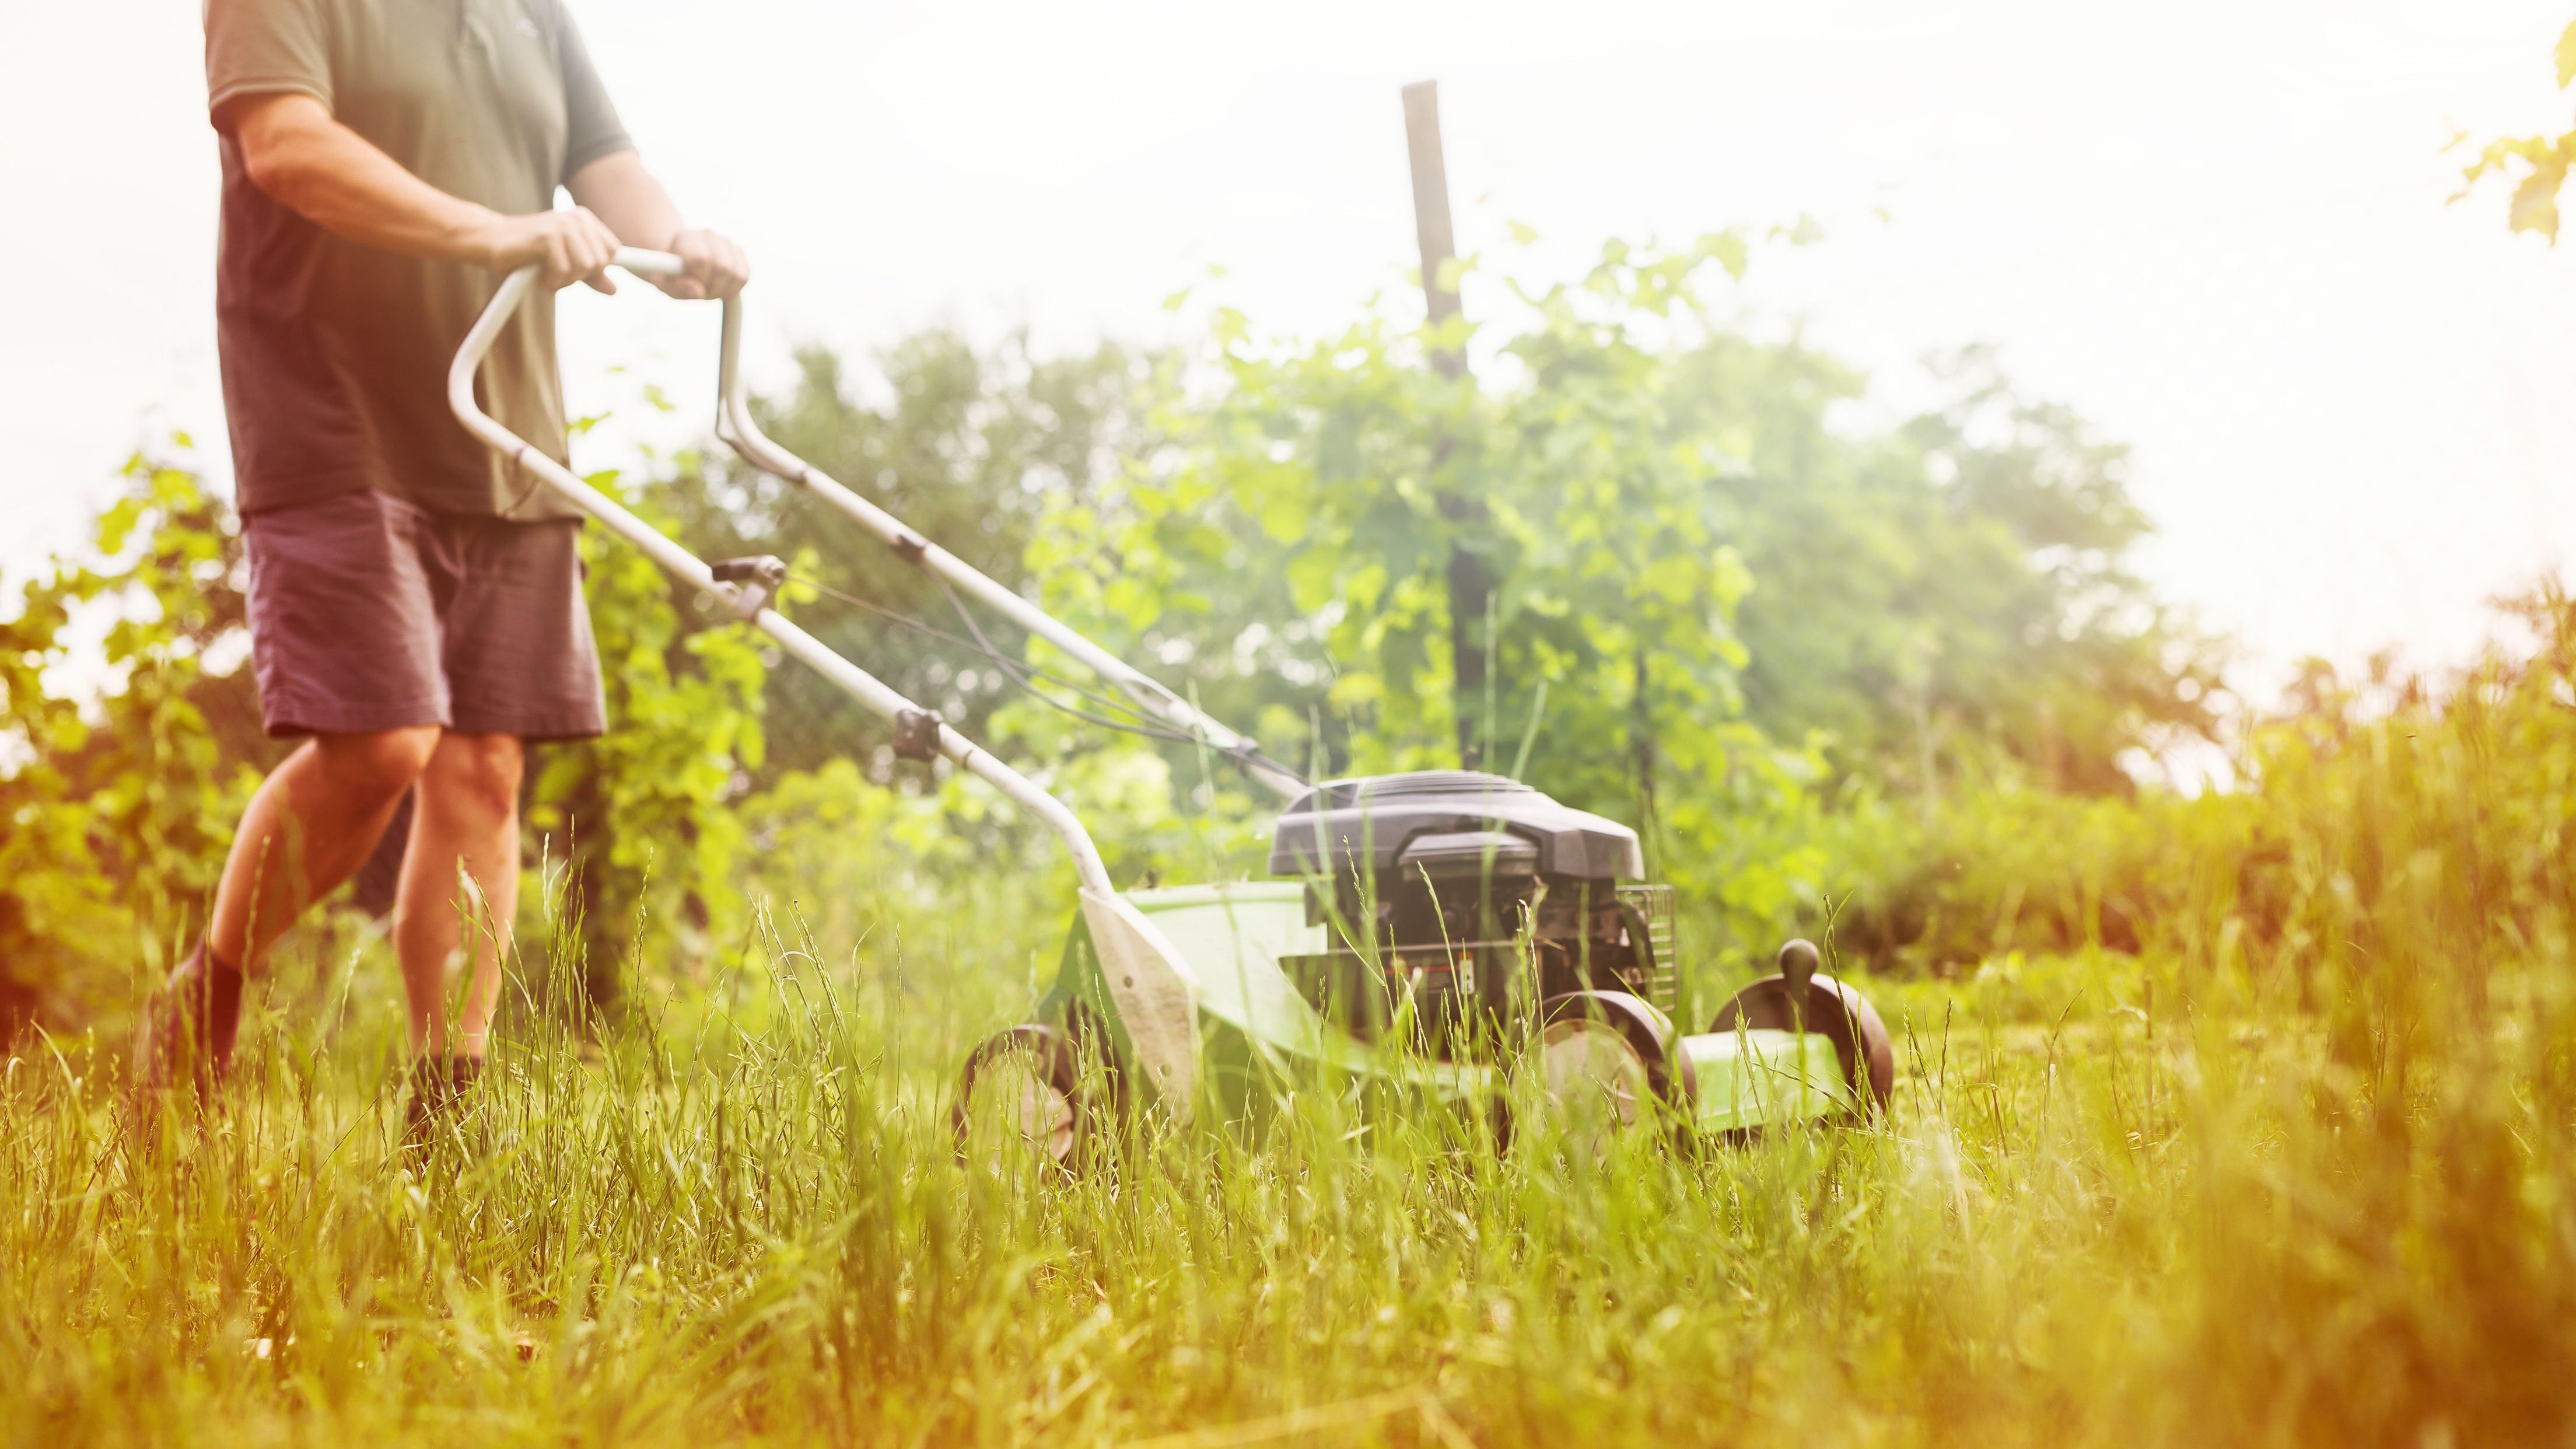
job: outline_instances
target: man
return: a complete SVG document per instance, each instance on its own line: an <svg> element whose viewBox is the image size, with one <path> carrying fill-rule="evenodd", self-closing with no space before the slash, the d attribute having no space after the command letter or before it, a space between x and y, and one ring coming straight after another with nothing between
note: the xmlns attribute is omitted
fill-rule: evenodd
<svg viewBox="0 0 2576 1449"><path fill-rule="evenodd" d="M209 106L224 170L218 261L219 346L249 563L254 668L269 733L307 738L253 796L230 852L206 935L147 1010L137 1073L150 1086L192 1070L202 1090L229 1068L244 983L292 921L364 862L409 788L418 791L393 917L415 1063L415 1125L479 1074L509 943L520 867L517 806L525 741L593 736L605 727L598 669L579 583L575 516L460 428L443 398L446 366L503 273L537 263L546 286L522 306L480 374L487 410L561 459L566 435L553 348L553 290L575 279L612 292L604 268L621 242L678 253L688 274L658 284L677 297L729 296L748 279L743 253L715 233L687 228L628 140L562 0L207 0ZM451 1022L446 986L460 966L468 983ZM577 205L553 209L559 184Z"/></svg>

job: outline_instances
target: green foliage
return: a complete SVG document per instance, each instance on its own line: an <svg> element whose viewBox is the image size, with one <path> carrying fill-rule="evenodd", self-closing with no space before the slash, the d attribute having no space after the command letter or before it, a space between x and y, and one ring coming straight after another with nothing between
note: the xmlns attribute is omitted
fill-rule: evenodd
<svg viewBox="0 0 2576 1449"><path fill-rule="evenodd" d="M1521 381L1487 388L1421 367L1421 348L1455 340L1402 333L1380 314L1320 343L1253 348L1238 317L1218 312L1219 371L1208 402L1169 410L1176 453L1130 470L1101 500L1062 495L1030 557L1050 603L1111 636L1189 666L1210 706L1298 727L1266 741L1289 759L1309 754L1308 719L1320 722L1327 769L1371 772L1454 762L1455 717L1446 574L1454 547L1486 559L1498 581L1490 645L1515 694L1483 714L1489 755L1510 758L1506 721L1523 720L1543 679L1557 704L1535 772L1547 779L1585 771L1570 792L1587 798L1635 793L1631 757L1641 748L1714 769L1743 739L1727 723L1742 652L1728 618L1750 581L1710 517L1704 478L1722 459L1714 440L1668 435L1669 358L1640 333L1684 306L1697 268L1731 249L1721 238L1674 257L1612 250L1588 278L1533 297L1531 325L1503 346ZM1592 749L1551 752L1547 740L1589 735ZM1442 507L1452 495L1483 502L1473 515Z"/></svg>
<svg viewBox="0 0 2576 1449"><path fill-rule="evenodd" d="M1145 414L1159 364L1112 343L1062 359L1035 357L1021 334L981 349L950 329L932 329L904 339L875 358L865 378L829 351L800 351L798 380L780 396L754 400L761 428L784 447L869 497L987 574L1018 587L1047 489L1086 495L1125 458L1150 452L1154 441ZM783 482L729 460L709 469L686 457L661 497L683 541L709 558L776 553L813 583L960 633L951 606L933 585L836 513ZM799 618L817 637L977 738L1011 690L991 665L847 604L810 594ZM879 783L901 783L880 722L854 709L834 687L802 668L774 671L766 687L772 738L763 780L855 756ZM1004 650L1021 647L1017 631L990 619L983 626Z"/></svg>
<svg viewBox="0 0 2576 1449"><path fill-rule="evenodd" d="M2531 641L2526 652L2493 651L2446 688L2384 673L2347 684L2318 661L2281 715L2248 720L2236 762L2241 786L2188 798L2148 791L2134 801L2069 796L2025 787L1980 791L1946 804L1926 823L1861 808L1834 819L1821 834L1845 892L1835 930L1842 945L1878 965L1960 972L2019 951L2196 952L2272 972L2316 952L2360 966L2385 950L2391 922L2412 930L2438 905L2465 967L2508 942L2560 930L2549 905L2576 884L2576 852L2560 823L2576 817L2576 612L2553 584L2511 603L2508 614ZM2457 902L2490 904L2452 915Z"/></svg>
<svg viewBox="0 0 2576 1449"><path fill-rule="evenodd" d="M2491 141L2463 174L2469 189L2490 174L2512 176L2518 169L2522 175L2511 196L2508 215L2510 230L2536 232L2554 245L2561 224L2558 200L2571 166L2576 164L2576 128L2562 135L2504 138ZM2576 83L2576 23L2571 23L2560 37L2554 52L2557 86L2563 90Z"/></svg>
<svg viewBox="0 0 2576 1449"><path fill-rule="evenodd" d="M99 517L88 562L62 560L20 590L15 615L0 626L0 676L8 705L0 727L0 1039L31 1018L59 1031L113 1018L195 941L242 805L284 748L264 738L248 661L241 530L227 507L181 464L139 456L126 467L127 490ZM584 538L589 597L617 731L602 740L541 753L532 792L531 858L570 868L597 999L612 999L619 972L648 961L655 976L702 970L713 943L740 933L745 916L745 824L730 808L761 759L760 692L766 664L740 627L709 628L648 561L593 534ZM629 500L659 521L652 498ZM637 931L649 908L656 930Z"/></svg>
<svg viewBox="0 0 2576 1449"><path fill-rule="evenodd" d="M864 381L819 351L761 418L781 441L1259 734L1272 753L1326 774L1449 763L1462 719L1493 765L1646 829L1657 871L1685 888L1695 953L1714 974L1851 896L1850 940L1886 961L1954 962L2007 888L1931 865L1947 851L2008 860L2029 842L2000 825L1991 854L1972 830L2018 789L2124 792L2123 753L2208 724L2217 679L2207 653L2121 566L2145 525L2121 484L2122 457L2065 410L2016 397L1975 353L1955 364L1956 403L1882 431L1851 426L1863 379L1796 340L1757 342L1721 315L1718 289L1749 262L1746 239L1731 233L1672 251L1612 245L1574 282L1520 283L1480 335L1478 376L1451 379L1422 364L1431 349L1469 341L1464 322L1429 337L1375 312L1325 341L1254 344L1247 320L1218 309L1212 350L1192 366L1109 347L1061 360L930 332L887 351ZM856 891L970 892L985 875L1060 875L1058 853L975 782L894 763L877 723L602 536L584 543L613 734L540 755L529 801L531 863L566 869L593 1000L705 975L760 898L817 872L841 883L798 900L841 922ZM1075 799L1120 880L1222 878L1257 870L1269 802L1221 762L1104 733L1008 691L1000 670L828 596L844 592L954 629L945 598L840 519L778 482L686 453L629 501L704 555L776 552L796 560L789 605L807 627ZM62 864L14 885L26 943L9 952L17 1001L42 990L58 1023L92 1016L134 920L157 942L185 931L153 892L203 893L234 804L202 811L185 849L149 837L88 858L49 842L86 825L91 797L186 802L143 749L79 767L53 742L78 711L45 693L26 660L61 655L62 619L40 607L21 618L12 695L28 699L12 847ZM124 736L225 781L275 755L258 733L244 670L172 689L224 702L209 722L155 709L149 673ZM1449 570L1464 553L1495 580L1493 615L1462 632L1492 653L1487 698L1456 699ZM230 576L204 591L205 637L239 654L240 594ZM2128 942L2116 896L2101 940ZM1028 644L988 619L1000 648Z"/></svg>
<svg viewBox="0 0 2576 1449"><path fill-rule="evenodd" d="M753 634L737 622L708 622L651 559L598 530L585 530L581 543L587 601L599 650L611 729L605 736L548 750L536 776L527 828L543 838L544 857L566 863L584 950L584 979L592 1002L614 1004L632 974L661 983L703 973L710 957L741 935L746 919L747 831L734 808L763 758L762 692L767 666ZM586 480L667 532L673 523L659 488L626 488L613 470Z"/></svg>
<svg viewBox="0 0 2576 1449"><path fill-rule="evenodd" d="M1721 953L1776 940L1841 879L1819 847L1825 814L1900 794L1930 812L1943 791L2030 779L2054 788L2125 793L2124 755L2214 727L2215 655L2124 568L2147 524L2124 490L2124 456L2065 409L2014 396L1981 353L1954 362L1955 404L1878 434L1841 422L1864 396L1860 377L1796 341L1757 343L1721 318L1709 279L1747 264L1743 239L1729 234L1672 253L1613 244L1579 281L1511 288L1521 305L1486 323L1482 378L1449 379L1422 364L1428 351L1464 338L1406 333L1381 312L1322 342L1255 345L1241 316L1213 313L1217 358L1157 415L1169 441L1105 487L1057 490L1028 560L1049 606L1120 651L1171 664L1219 717L1256 724L1270 753L1339 774L1450 764L1462 714L1484 730L1487 756L1567 800L1645 825L1661 868L1698 903L1708 943ZM1463 548L1494 578L1491 700L1456 700L1448 569ZM1049 760L1076 746L1062 731L1014 712L998 722ZM1232 821L1229 795L1193 801Z"/></svg>
<svg viewBox="0 0 2576 1449"><path fill-rule="evenodd" d="M202 927L231 827L271 752L258 737L246 666L240 537L231 513L180 463L137 454L123 470L127 488L97 519L90 563L61 561L20 588L13 617L0 628L0 1041L31 1017L57 1030L116 1011L136 983L167 969ZM94 672L105 666L95 693L54 683L56 672ZM74 646L73 638L104 626L95 650Z"/></svg>
<svg viewBox="0 0 2576 1449"><path fill-rule="evenodd" d="M2218 651L2126 569L2126 557L2150 529L2125 488L2126 449L2104 442L2069 409L2016 395L1985 351L1964 352L1942 364L1954 400L1881 436L1838 436L1829 418L1864 401L1861 378L1795 342L1771 349L1723 339L1695 353L1692 397L1713 416L1704 424L1748 439L1751 465L1716 482L1756 584L1740 615L1751 657L1745 683L1749 717L1777 736L1824 730L1848 774L1924 803L1945 788L2022 780L2089 794L2128 792L2123 754L2214 730L2221 661Z"/></svg>

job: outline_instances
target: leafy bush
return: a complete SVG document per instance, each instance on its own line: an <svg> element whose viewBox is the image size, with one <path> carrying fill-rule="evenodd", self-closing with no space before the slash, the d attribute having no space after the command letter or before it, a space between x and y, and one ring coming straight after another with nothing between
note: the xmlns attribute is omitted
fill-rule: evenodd
<svg viewBox="0 0 2576 1449"><path fill-rule="evenodd" d="M1270 753L1333 774L1455 764L1462 719L1486 760L1570 802L1639 824L1656 867L1693 901L1695 950L1730 964L1812 918L1820 901L1857 886L1850 855L1897 864L1921 817L2008 786L2119 797L2134 788L2121 757L2216 727L2217 654L2124 569L2147 525L2125 493L2122 455L2066 410L2015 397L1979 354L1955 362L1956 404L1879 434L1835 421L1863 392L1857 374L1797 342L1753 342L1719 312L1715 288L1746 264L1744 240L1722 235L1674 252L1613 246L1576 282L1513 287L1522 305L1484 324L1494 361L1483 379L1443 377L1422 359L1465 335L1410 332L1381 311L1324 340L1256 342L1239 314L1213 313L1214 358L1163 404L1160 447L1103 485L1057 489L1028 561L1046 603L1122 653L1170 663L1219 717L1256 725ZM1456 699L1448 570L1464 549L1495 584L1493 616L1465 631L1492 652L1487 699ZM1077 738L1017 712L999 719L1042 759L1128 745ZM1203 791L1183 802L1240 825L1224 798ZM1886 941L1915 940L1921 924L1898 923Z"/></svg>
<svg viewBox="0 0 2576 1449"><path fill-rule="evenodd" d="M88 564L61 560L19 589L13 616L0 629L0 991L0 1042L30 1020L60 1030L119 1009L139 981L155 980L192 946L205 921L232 824L274 752L261 737L246 663L243 560L237 523L179 461L137 454L123 469L127 488L97 519ZM55 683L58 672L78 676L105 666L95 693ZM104 626L94 650L73 640Z"/></svg>
<svg viewBox="0 0 2576 1449"><path fill-rule="evenodd" d="M2576 166L2576 128L2561 135L2493 139L2463 173L2470 190L2490 174L2521 177L2511 193L2507 222L2510 230L2536 232L2554 246L2562 222L2558 203L2572 164ZM2563 91L2576 84L2576 22L2571 22L2558 38L2554 56L2557 85Z"/></svg>
<svg viewBox="0 0 2576 1449"><path fill-rule="evenodd" d="M613 728L600 738L549 748L534 776L526 822L542 858L564 863L582 952L579 972L590 1003L615 1006L625 983L638 974L661 984L702 977L711 956L741 936L746 926L747 836L734 806L762 761L763 652L740 623L712 618L650 559L597 529L585 529L581 542L586 594ZM669 527L667 508L656 489L626 487L613 470L586 480L658 527Z"/></svg>
<svg viewBox="0 0 2576 1449"><path fill-rule="evenodd" d="M2553 907L2576 882L2565 823L2576 813L2576 613L2554 583L2505 605L2530 642L2524 649L2495 648L2444 687L2419 679L2346 686L2320 663L2282 714L2249 720L2237 751L2238 786L2188 799L2153 790L2132 799L2074 797L2025 788L1988 790L1949 801L1927 824L1879 807L1828 821L1826 852L1846 874L1834 928L1843 947L1878 965L1958 971L2013 950L2192 952L2266 969L2317 953L2366 959L2385 949L2382 922L2444 920L2465 962L2562 929Z"/></svg>
<svg viewBox="0 0 2576 1449"><path fill-rule="evenodd" d="M0 1038L32 1020L57 1030L115 1017L196 941L241 807L285 747L265 739L247 659L244 562L238 521L182 462L139 456L126 467L127 490L99 516L87 562L63 560L19 590L15 616L0 625L0 675L8 704L0 732ZM586 975L595 1000L613 1001L620 973L649 958L661 980L702 970L712 942L738 937L746 924L743 824L730 809L761 756L759 702L765 664L739 627L706 627L649 562L592 534L583 543L592 612L618 731L598 741L542 753L531 780L530 857L567 867L579 909ZM105 666L93 690L62 682ZM659 517L649 496L628 501Z"/></svg>

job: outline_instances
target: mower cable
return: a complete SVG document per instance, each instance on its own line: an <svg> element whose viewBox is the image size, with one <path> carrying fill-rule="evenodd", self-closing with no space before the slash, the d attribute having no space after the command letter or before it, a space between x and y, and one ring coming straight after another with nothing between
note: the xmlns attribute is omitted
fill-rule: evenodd
<svg viewBox="0 0 2576 1449"><path fill-rule="evenodd" d="M840 591L803 575L790 575L792 581L809 586L825 596L989 659L1009 680L1027 690L1032 678L1063 687L1107 708L1135 716L1132 706L1100 695L1078 683L1006 656L976 631L978 638L967 639L914 617ZM1094 716L1040 693L1040 700L1089 721L1174 742L1192 742L1195 738L1177 731Z"/></svg>
<svg viewBox="0 0 2576 1449"><path fill-rule="evenodd" d="M1196 735L1145 722L1130 723L1085 711L1037 691L1032 682L1035 668L1010 657L993 645L947 579L933 574L933 578L975 640L972 646L1034 697L1075 718L1144 737L1182 744L1203 744ZM1147 718L1131 705L1112 700L1094 691L1056 676L1044 676L1105 708L1114 709L1139 722Z"/></svg>
<svg viewBox="0 0 2576 1449"><path fill-rule="evenodd" d="M1177 744L1204 746L1206 742L1196 735L1151 724L1132 706L1004 653L989 640L947 580L932 576L974 637L968 639L914 617L833 588L805 575L790 575L791 581L806 585L822 595L985 657L1002 675L1033 698L1073 718L1116 731ZM1126 720L1097 714L1064 702L1036 687L1038 680L1064 688L1104 708L1130 717ZM1255 750L1219 751L1230 757L1276 769L1304 783L1304 777Z"/></svg>
<svg viewBox="0 0 2576 1449"><path fill-rule="evenodd" d="M1132 733L1207 749L1209 743L1198 734L1149 725L1135 726L1125 725L1077 710L1039 692L1025 677L1034 667L1004 655L985 636L973 614L945 576L932 575L983 653L999 667L1012 674L1030 694L1074 717ZM1236 749L1215 751L1236 760L1239 766L1258 764L1310 785L1312 781L1263 754L1253 742L1244 738ZM1143 719L1143 715L1131 705L1109 699L1077 684L1047 676L1093 701Z"/></svg>

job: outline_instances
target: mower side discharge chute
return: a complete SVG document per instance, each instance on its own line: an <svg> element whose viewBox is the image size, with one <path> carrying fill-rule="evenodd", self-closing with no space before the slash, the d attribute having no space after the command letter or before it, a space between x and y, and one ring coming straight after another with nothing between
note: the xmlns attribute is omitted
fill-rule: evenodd
<svg viewBox="0 0 2576 1449"><path fill-rule="evenodd" d="M1105 990L1114 1005L1137 1071L1175 1122L1188 1122L1198 1082L1199 1048L1196 981L1192 969L1157 928L1129 899L1084 887L1080 893L1082 921L1089 933Z"/></svg>

